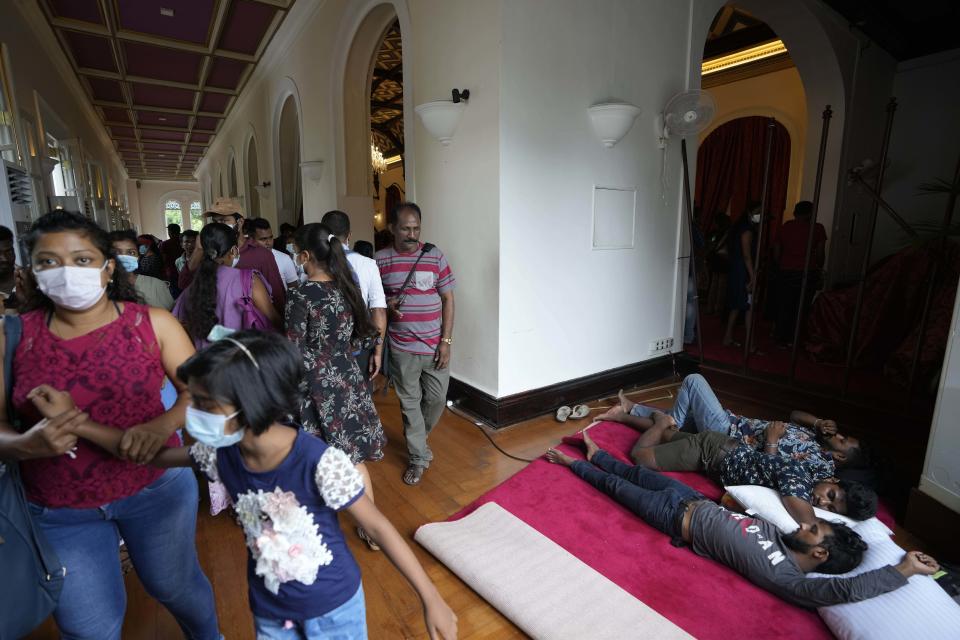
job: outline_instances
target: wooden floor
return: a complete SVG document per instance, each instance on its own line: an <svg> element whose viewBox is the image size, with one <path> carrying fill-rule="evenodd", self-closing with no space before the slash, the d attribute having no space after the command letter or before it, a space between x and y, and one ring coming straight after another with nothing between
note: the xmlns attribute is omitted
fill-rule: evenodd
<svg viewBox="0 0 960 640"><path fill-rule="evenodd" d="M387 398L378 394L377 404L390 441L383 461L370 465L378 505L411 546L433 581L459 618L460 637L466 640L524 638L524 634L412 540L415 530L424 523L443 520L526 466L499 453L473 423L446 411L430 440L435 459L419 487L409 487L400 480L406 461L397 399L392 393ZM225 514L210 518L204 505L198 522L197 547L203 567L213 586L222 633L229 640L253 639L252 620L246 601L246 552L240 528ZM362 570L370 639L427 638L417 597L383 554L371 552L357 539L348 515L343 515L342 524ZM171 615L146 594L133 571L127 577L128 606L123 635L124 640L165 640L182 637ZM501 448L519 457L532 458L588 424L587 420L559 423L550 416L543 416L504 430L489 433ZM761 405L727 398L720 397L731 410L761 418L768 413ZM661 398L651 404L669 408L672 402L667 390L637 391L630 394L634 400ZM29 640L49 640L58 637L54 624L50 621L29 636ZM898 529L897 542L907 548L917 548L916 540ZM648 386L653 388L673 381L667 380ZM602 401L590 403L593 407L608 404Z"/></svg>

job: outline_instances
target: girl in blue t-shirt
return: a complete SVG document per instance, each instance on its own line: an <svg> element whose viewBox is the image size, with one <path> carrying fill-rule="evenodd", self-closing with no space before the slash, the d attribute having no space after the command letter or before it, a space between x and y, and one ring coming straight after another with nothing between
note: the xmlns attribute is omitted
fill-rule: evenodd
<svg viewBox="0 0 960 640"><path fill-rule="evenodd" d="M298 405L298 381L304 376L300 356L293 344L278 335L246 330L214 343L179 366L177 377L188 385L192 400L186 411L186 430L198 442L190 447L162 449L151 463L161 467L195 466L211 480L222 482L227 488L244 531L249 554L248 569L249 598L258 640L336 638L362 639L367 637L365 608L359 568L349 550L337 521L337 511L346 509L386 553L422 599L427 630L431 638L456 639L458 621L400 535L364 493L363 479L347 455L285 422ZM42 386L30 395L43 415L53 418L74 407L69 393ZM116 453L122 431L87 424L76 434Z"/></svg>

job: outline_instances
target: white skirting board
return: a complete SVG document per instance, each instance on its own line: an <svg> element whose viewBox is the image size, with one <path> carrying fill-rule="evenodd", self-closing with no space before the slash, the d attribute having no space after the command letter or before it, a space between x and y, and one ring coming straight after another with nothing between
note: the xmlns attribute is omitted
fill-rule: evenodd
<svg viewBox="0 0 960 640"><path fill-rule="evenodd" d="M495 503L487 503L459 521L426 524L418 529L414 538L493 606L531 637L546 640L624 640L629 638L688 639L690 635L524 522Z"/></svg>

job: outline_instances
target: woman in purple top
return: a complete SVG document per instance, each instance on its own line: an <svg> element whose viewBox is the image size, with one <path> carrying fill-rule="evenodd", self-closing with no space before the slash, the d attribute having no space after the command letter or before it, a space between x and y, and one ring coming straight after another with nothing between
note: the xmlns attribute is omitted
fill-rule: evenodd
<svg viewBox="0 0 960 640"><path fill-rule="evenodd" d="M207 345L208 336L215 325L221 325L229 329L255 328L250 324L257 321L262 329L270 328L279 329L283 322L272 303L268 286L257 271L233 268L239 259L236 231L221 223L212 223L205 226L200 234L203 257L193 280L178 300L173 312L185 327L199 350Z"/></svg>

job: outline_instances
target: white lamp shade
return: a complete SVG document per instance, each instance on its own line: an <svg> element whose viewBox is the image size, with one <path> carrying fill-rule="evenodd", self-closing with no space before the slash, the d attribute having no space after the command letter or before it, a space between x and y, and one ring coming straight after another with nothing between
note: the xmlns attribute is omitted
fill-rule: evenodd
<svg viewBox="0 0 960 640"><path fill-rule="evenodd" d="M322 177L324 161L320 160L315 160L313 161L304 161L300 163L301 170L303 179L318 183Z"/></svg>
<svg viewBox="0 0 960 640"><path fill-rule="evenodd" d="M620 103L606 103L590 106L588 112L594 132L606 148L611 148L628 133L637 117L641 112L640 108L632 104Z"/></svg>
<svg viewBox="0 0 960 640"><path fill-rule="evenodd" d="M436 101L418 105L415 109L425 128L445 146L449 145L458 126L465 106L465 102L454 103L450 101Z"/></svg>

